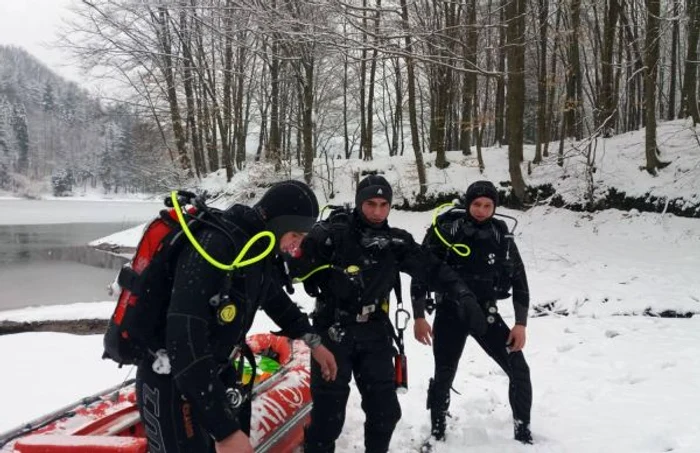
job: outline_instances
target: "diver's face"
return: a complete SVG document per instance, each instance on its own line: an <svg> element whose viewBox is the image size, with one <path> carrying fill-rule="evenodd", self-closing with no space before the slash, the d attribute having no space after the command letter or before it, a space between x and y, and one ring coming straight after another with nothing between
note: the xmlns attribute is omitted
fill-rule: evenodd
<svg viewBox="0 0 700 453"><path fill-rule="evenodd" d="M472 217L479 222L483 222L489 219L494 215L495 210L494 201L487 197L478 197L472 201L469 207L469 212Z"/></svg>
<svg viewBox="0 0 700 453"><path fill-rule="evenodd" d="M293 257L297 257L297 256L301 249L301 243L307 233L291 231L284 234L279 240L279 248L282 253L286 253Z"/></svg>
<svg viewBox="0 0 700 453"><path fill-rule="evenodd" d="M361 206L362 214L369 223L376 225L382 224L388 217L391 207L388 201L382 198L376 197L364 201Z"/></svg>

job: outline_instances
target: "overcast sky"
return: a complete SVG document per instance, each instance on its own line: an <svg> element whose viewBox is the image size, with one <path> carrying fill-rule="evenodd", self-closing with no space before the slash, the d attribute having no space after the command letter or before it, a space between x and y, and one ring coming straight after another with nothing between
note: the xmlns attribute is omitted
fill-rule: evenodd
<svg viewBox="0 0 700 453"><path fill-rule="evenodd" d="M68 6L80 0L0 0L0 45L13 45L22 47L57 73L64 77L77 82L82 83L85 79L78 68L70 65L70 56L59 50L51 47L56 39L56 35L63 19L69 16Z"/></svg>

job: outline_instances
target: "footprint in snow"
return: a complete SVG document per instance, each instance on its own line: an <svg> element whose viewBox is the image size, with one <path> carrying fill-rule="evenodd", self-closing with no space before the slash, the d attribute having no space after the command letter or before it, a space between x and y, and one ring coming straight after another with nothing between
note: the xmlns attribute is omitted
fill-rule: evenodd
<svg viewBox="0 0 700 453"><path fill-rule="evenodd" d="M557 347L557 352L563 353L571 350L576 346L573 344L565 344L567 345L562 345Z"/></svg>
<svg viewBox="0 0 700 453"><path fill-rule="evenodd" d="M606 330L605 335L605 336L609 338L613 338L620 335L621 334L617 331L613 330Z"/></svg>

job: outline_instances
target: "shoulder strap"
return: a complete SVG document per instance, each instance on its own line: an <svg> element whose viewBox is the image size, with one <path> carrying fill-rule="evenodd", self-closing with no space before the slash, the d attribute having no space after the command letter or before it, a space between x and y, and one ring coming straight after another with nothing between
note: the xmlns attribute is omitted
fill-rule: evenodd
<svg viewBox="0 0 700 453"><path fill-rule="evenodd" d="M398 306L403 304L402 291L402 286L401 282L400 273L401 272L397 271L393 288L397 302Z"/></svg>
<svg viewBox="0 0 700 453"><path fill-rule="evenodd" d="M332 265L337 253L342 252L342 248L344 244L344 236L349 230L351 219L351 212L347 206L342 206L334 209L326 220L329 228L332 245L332 253L330 259Z"/></svg>

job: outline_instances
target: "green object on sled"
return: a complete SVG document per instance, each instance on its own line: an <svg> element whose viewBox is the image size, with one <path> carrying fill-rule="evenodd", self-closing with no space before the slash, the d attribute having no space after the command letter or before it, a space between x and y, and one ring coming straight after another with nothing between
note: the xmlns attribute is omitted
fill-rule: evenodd
<svg viewBox="0 0 700 453"><path fill-rule="evenodd" d="M281 366L279 362L271 358L264 355L255 355L256 363L256 382L266 379L277 372ZM244 362L243 371L241 375L241 379L243 383L249 383L252 372L252 368L248 362Z"/></svg>

